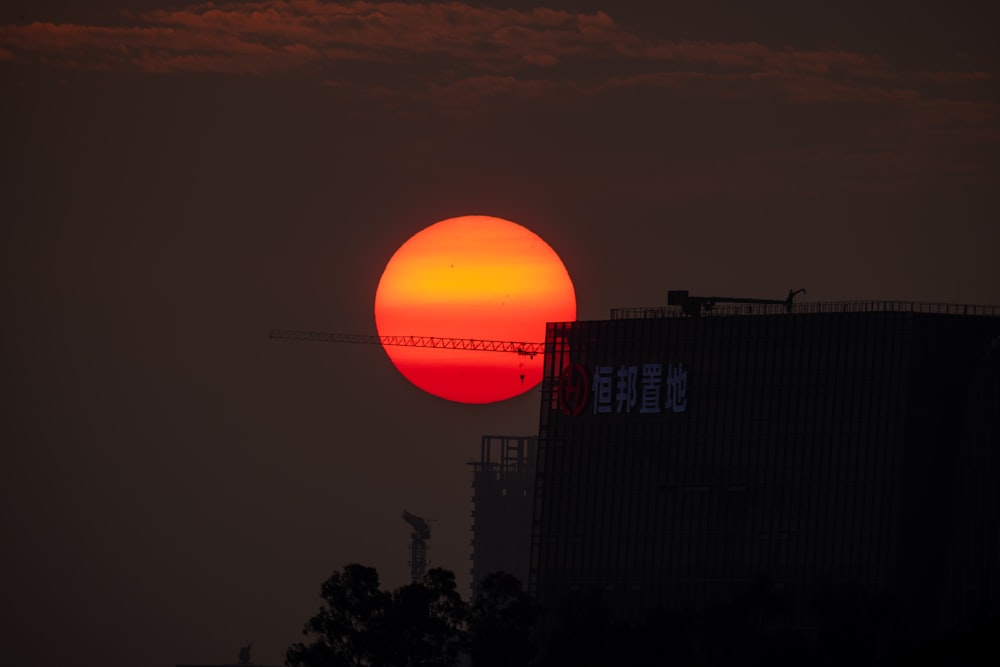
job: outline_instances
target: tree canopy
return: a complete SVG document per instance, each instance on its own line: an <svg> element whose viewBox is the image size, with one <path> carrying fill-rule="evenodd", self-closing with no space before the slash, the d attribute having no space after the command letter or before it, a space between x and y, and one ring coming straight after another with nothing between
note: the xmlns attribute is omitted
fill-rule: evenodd
<svg viewBox="0 0 1000 667"><path fill-rule="evenodd" d="M520 667L528 664L536 653L534 631L540 608L533 598L523 590L520 580L504 571L485 576L477 585L470 608L468 623L468 650L473 664L477 667Z"/></svg>
<svg viewBox="0 0 1000 667"><path fill-rule="evenodd" d="M311 641L292 645L285 654L288 667L404 667L420 665L443 667L454 665L464 640L463 624L468 610L457 590L454 574L441 568L431 569L420 582L408 584L390 593L380 589L376 569L356 564L349 564L322 583L320 594L324 602L317 614L308 620L302 632Z"/></svg>
<svg viewBox="0 0 1000 667"><path fill-rule="evenodd" d="M357 564L349 564L322 583L320 593L323 603L317 613L307 621L302 631L308 641L294 644L286 653L287 667L453 667L461 653L468 652L474 667L520 667L528 664L536 654L533 632L540 609L533 598L523 590L521 582L511 574L497 573L485 577L476 587L471 605L461 599L453 572L439 568L429 570L421 581L405 585L391 592L381 591L377 570Z"/></svg>

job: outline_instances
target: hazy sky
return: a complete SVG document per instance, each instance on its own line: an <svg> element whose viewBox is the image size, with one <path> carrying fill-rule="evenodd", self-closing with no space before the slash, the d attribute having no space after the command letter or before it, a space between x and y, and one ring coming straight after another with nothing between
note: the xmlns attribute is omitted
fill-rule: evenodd
<svg viewBox="0 0 1000 667"><path fill-rule="evenodd" d="M387 588L406 582L409 529L399 516L403 509L434 520L430 558L469 580L470 472L481 434L530 434L538 428L538 393L493 406L467 407L436 400L405 383L378 347L268 342L272 326L374 334L372 302L381 271L396 248L418 229L446 217L476 212L510 218L537 232L562 256L576 285L580 319L605 318L612 306L665 304L667 290L779 298L790 288L807 287L809 300L886 299L1000 304L998 148L1000 144L1000 12L994 2L603 2L347 3L312 0L194 3L147 0L36 0L6 3L0 13L0 249L4 394L0 475L1 663L33 666L74 660L111 667L234 661L240 643L254 639L254 662L276 664L317 606L319 583L352 560L377 567Z"/></svg>

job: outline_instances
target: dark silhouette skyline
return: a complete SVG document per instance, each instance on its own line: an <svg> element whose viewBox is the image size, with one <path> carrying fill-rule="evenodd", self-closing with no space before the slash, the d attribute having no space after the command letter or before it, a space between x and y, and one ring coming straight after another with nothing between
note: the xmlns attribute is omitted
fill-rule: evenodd
<svg viewBox="0 0 1000 667"><path fill-rule="evenodd" d="M287 648L288 667L323 667L364 664L374 667L397 667L414 664L444 667L460 664L475 667L625 667L669 664L684 667L710 667L716 665L833 665L886 666L951 664L992 666L1000 655L993 637L1000 625L995 607L987 606L947 630L921 631L908 620L904 605L896 595L857 584L829 583L819 587L809 602L816 622L807 629L793 623L794 605L787 589L765 577L756 577L730 595L701 608L653 606L640 618L628 623L615 616L606 590L595 588L567 591L556 608L546 608L524 589L518 577L498 570L480 579L467 600L456 590L452 572L435 568L420 579L390 591L382 590L376 569L352 562L333 574L320 586L321 609L303 625L303 640ZM548 633L540 633L542 615L555 613L558 619Z"/></svg>
<svg viewBox="0 0 1000 667"><path fill-rule="evenodd" d="M255 662L279 664L314 599L316 584L345 562L370 563L391 590L409 581L409 531L398 515L405 509L434 521L429 564L454 570L463 593L469 586L469 468L484 433L533 434L539 425L539 392L494 406L463 406L434 399L408 385L376 346L275 344L266 337L273 327L374 335L373 301L379 275L392 253L417 230L449 216L482 213L517 221L545 239L563 259L576 287L579 319L604 319L612 307L665 305L669 289L783 300L789 287L808 288L808 300L877 299L1000 304L997 228L998 10L994 3L843 2L823 7L771 0L674 6L653 0L372 4L368 14L342 2L200 3L158 0L37 0L0 11L0 228L3 373L0 559L5 575L0 662L28 666L50 664L53 636L87 662L113 667L230 662L235 648L253 637ZM75 619L53 632L54 608Z"/></svg>

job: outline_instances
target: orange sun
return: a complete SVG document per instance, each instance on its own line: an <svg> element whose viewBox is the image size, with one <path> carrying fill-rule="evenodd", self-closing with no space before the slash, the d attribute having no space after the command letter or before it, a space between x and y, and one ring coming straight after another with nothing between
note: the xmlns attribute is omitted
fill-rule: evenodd
<svg viewBox="0 0 1000 667"><path fill-rule="evenodd" d="M380 336L416 335L449 338L527 342L543 342L546 321L575 321L576 305L574 286L558 254L536 234L508 220L487 216L464 216L443 220L420 231L403 244L391 258L380 279L375 300L376 327ZM540 382L543 369L542 354L532 358L514 353L387 346L383 347L395 367L414 385L436 396L462 403L488 403L508 399L530 390Z"/></svg>

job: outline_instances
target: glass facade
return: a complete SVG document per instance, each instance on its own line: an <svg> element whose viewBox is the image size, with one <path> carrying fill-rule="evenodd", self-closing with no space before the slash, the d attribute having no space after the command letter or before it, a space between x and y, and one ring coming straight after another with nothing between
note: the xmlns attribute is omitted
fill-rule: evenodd
<svg viewBox="0 0 1000 667"><path fill-rule="evenodd" d="M546 608L555 609L568 591L600 587L620 620L638 622L651 607L701 607L731 598L764 575L786 590L805 625L811 598L822 584L850 583L899 594L917 618L935 624L960 611L967 598L996 600L1000 530L996 485L1000 431L997 427L997 363L988 361L1000 334L1000 313L951 315L898 307L824 310L805 304L794 308L722 309L705 317L686 317L673 310L627 313L623 319L548 324L530 558L530 586ZM965 560L980 563L974 583L962 578ZM984 546L965 547L970 530Z"/></svg>

